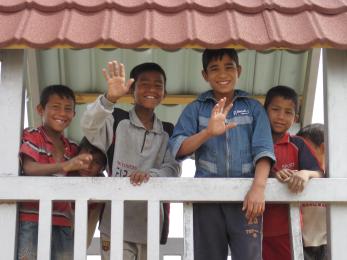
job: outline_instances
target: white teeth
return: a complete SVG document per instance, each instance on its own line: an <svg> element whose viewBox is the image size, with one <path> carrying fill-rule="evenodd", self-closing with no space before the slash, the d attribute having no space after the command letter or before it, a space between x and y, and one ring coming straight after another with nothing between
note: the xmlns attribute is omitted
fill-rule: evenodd
<svg viewBox="0 0 347 260"><path fill-rule="evenodd" d="M155 97L153 96L145 96L145 98L151 99L155 99Z"/></svg>

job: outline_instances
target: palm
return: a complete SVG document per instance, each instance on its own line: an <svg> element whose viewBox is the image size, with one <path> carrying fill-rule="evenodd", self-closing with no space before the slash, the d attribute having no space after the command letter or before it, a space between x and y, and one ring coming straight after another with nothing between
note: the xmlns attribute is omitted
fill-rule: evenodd
<svg viewBox="0 0 347 260"><path fill-rule="evenodd" d="M108 63L108 71L105 69L102 70L104 76L107 82L108 86L107 99L108 99L112 102L116 102L117 100L118 99L128 93L130 87L133 82L133 79L129 79L129 80L125 85L125 72L124 65L115 61L113 61Z"/></svg>

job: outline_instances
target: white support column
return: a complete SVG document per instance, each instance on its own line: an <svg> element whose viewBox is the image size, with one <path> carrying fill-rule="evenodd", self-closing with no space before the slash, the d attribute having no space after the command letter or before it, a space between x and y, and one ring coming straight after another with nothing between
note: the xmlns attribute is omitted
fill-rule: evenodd
<svg viewBox="0 0 347 260"><path fill-rule="evenodd" d="M123 260L123 236L124 216L124 201L121 201L113 200L111 206L111 242L110 255L110 259L121 260Z"/></svg>
<svg viewBox="0 0 347 260"><path fill-rule="evenodd" d="M0 50L1 69L0 92L0 152L0 178L4 176L18 176L19 170L18 153L23 122L24 100L23 73L23 50ZM1 259L14 259L16 252L16 241L17 211L16 204L0 204L0 231L1 255Z"/></svg>
<svg viewBox="0 0 347 260"><path fill-rule="evenodd" d="M159 260L159 252L160 246L159 248L160 236L160 202L158 201L148 201L148 217L147 238L147 259L155 260Z"/></svg>
<svg viewBox="0 0 347 260"><path fill-rule="evenodd" d="M346 119L347 105L347 51L342 51L331 49L324 49L323 63L325 102L325 112L326 136L327 152L328 162L327 167L329 176L334 178L347 177L347 171L345 163L346 158L347 136L347 123ZM345 204L331 203L330 210L328 217L328 225L330 229L329 243L331 248L331 259L336 260L345 259L346 249L347 225L347 207Z"/></svg>
<svg viewBox="0 0 347 260"><path fill-rule="evenodd" d="M33 124L29 126L36 127L38 127L41 123L41 119L37 112L36 111L36 107L39 103L40 95L39 82L38 65L36 53L36 50L32 49L27 49L25 50L26 58L26 82L27 94L29 98L29 100L27 106L28 113L28 117L32 123Z"/></svg>
<svg viewBox="0 0 347 260"><path fill-rule="evenodd" d="M320 57L321 50L322 49L318 48L316 49L312 49L309 56L309 62L307 68L305 83L304 95L303 104L301 111L301 122L302 126L305 126L311 123L312 123L312 119L314 106L314 102L316 93L316 89L318 73Z"/></svg>
<svg viewBox="0 0 347 260"><path fill-rule="evenodd" d="M300 215L300 207L299 203L291 203L290 206L290 213L289 211L290 219L290 225L291 239L292 239L291 243L292 249L292 259L295 260L304 260L303 247L302 237Z"/></svg>
<svg viewBox="0 0 347 260"><path fill-rule="evenodd" d="M191 203L184 203L183 213L184 225L184 251L183 260L194 260L194 250L193 223L193 204Z"/></svg>
<svg viewBox="0 0 347 260"><path fill-rule="evenodd" d="M75 203L75 213L74 234L74 259L87 259L86 252L87 254L87 231L88 209L88 201L86 200L76 200Z"/></svg>

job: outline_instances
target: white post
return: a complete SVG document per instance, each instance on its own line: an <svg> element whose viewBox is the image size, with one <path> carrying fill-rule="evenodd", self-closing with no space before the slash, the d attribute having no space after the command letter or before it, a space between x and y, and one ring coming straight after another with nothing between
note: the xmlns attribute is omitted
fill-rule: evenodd
<svg viewBox="0 0 347 260"><path fill-rule="evenodd" d="M184 251L183 260L194 260L194 247L193 226L193 204L188 202L183 204L184 206L183 210L184 210L183 216L184 222Z"/></svg>
<svg viewBox="0 0 347 260"><path fill-rule="evenodd" d="M74 229L74 259L87 259L86 255L87 251L87 231L88 209L88 201L86 200L76 200L75 203L75 208Z"/></svg>
<svg viewBox="0 0 347 260"><path fill-rule="evenodd" d="M51 243L52 211L52 201L50 200L40 200L39 211L39 220L38 237L37 258L39 260L43 260L50 259L51 253Z"/></svg>
<svg viewBox="0 0 347 260"><path fill-rule="evenodd" d="M300 207L299 203L291 203L290 206L290 213L289 211L290 219L290 228L292 243L291 242L292 248L292 259L295 260L303 260L304 258L302 237L300 215Z"/></svg>
<svg viewBox="0 0 347 260"><path fill-rule="evenodd" d="M123 229L124 223L124 201L121 201L113 200L111 206L111 238L110 259L121 260L123 260L123 233L124 227Z"/></svg>
<svg viewBox="0 0 347 260"><path fill-rule="evenodd" d="M334 178L347 177L347 170L345 165L347 141L347 124L346 120L347 104L347 51L342 51L331 49L325 49L323 62L324 80L325 108L326 140L328 161L327 167L329 176ZM330 210L328 217L328 222L330 229L329 243L331 251L331 259L336 260L345 259L346 249L347 225L347 204L331 203Z"/></svg>
<svg viewBox="0 0 347 260"><path fill-rule="evenodd" d="M155 260L159 260L159 252L160 232L160 227L159 229L160 223L159 219L160 213L160 202L158 201L148 201L148 216L147 237L147 259Z"/></svg>
<svg viewBox="0 0 347 260"><path fill-rule="evenodd" d="M0 50L1 69L0 92L0 152L0 178L4 176L18 176L19 170L18 153L23 122L24 100L23 73L23 50ZM0 204L0 231L1 255L1 259L14 259L16 252L16 241L17 211L16 204L12 203Z"/></svg>

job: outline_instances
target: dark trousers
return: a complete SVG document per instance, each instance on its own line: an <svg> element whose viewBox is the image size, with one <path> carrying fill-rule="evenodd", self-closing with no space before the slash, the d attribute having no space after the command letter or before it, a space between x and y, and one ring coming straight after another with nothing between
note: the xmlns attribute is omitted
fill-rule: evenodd
<svg viewBox="0 0 347 260"><path fill-rule="evenodd" d="M245 212L242 212L242 203L193 203L193 210L194 245L194 260L226 260L228 253L228 247L230 247L231 255L233 260L262 260L261 248L262 238L262 218L260 217L253 223L249 223L245 217Z"/></svg>
<svg viewBox="0 0 347 260"><path fill-rule="evenodd" d="M327 245L320 245L322 246L312 247L304 247L304 259L307 260L327 260Z"/></svg>

